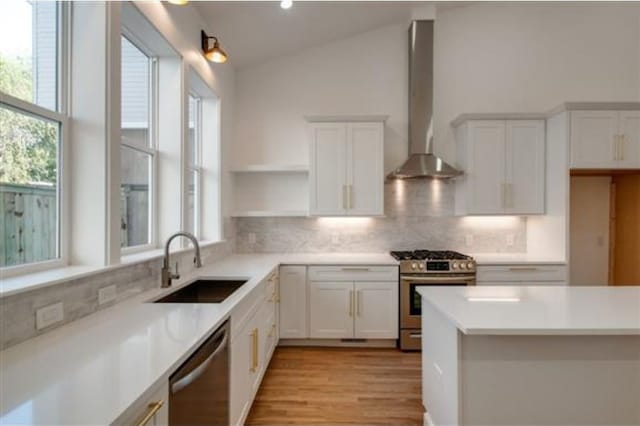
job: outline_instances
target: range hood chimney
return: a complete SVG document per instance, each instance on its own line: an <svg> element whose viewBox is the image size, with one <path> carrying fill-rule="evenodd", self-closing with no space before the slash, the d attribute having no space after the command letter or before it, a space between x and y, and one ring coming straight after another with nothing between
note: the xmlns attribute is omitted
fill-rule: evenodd
<svg viewBox="0 0 640 426"><path fill-rule="evenodd" d="M399 167L386 177L393 179L424 178L451 178L463 174L433 153L433 56L434 34L434 20L417 20L412 22L409 31L409 158Z"/></svg>

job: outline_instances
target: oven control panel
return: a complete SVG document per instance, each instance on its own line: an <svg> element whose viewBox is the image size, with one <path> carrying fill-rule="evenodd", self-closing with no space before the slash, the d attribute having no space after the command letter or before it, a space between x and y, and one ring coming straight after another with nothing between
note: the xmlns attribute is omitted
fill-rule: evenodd
<svg viewBox="0 0 640 426"><path fill-rule="evenodd" d="M400 273L426 273L430 272L439 273L448 273L475 272L476 268L476 264L474 260L413 260L409 261L400 261Z"/></svg>

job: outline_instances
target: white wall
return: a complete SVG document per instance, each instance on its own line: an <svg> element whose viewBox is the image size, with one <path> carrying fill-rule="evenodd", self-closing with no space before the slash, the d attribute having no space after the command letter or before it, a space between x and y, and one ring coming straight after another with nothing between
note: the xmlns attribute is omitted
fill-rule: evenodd
<svg viewBox="0 0 640 426"><path fill-rule="evenodd" d="M385 169L390 170L404 160L407 152L407 23L382 28L340 41L304 51L297 55L276 58L267 63L238 71L237 79L234 160L236 165L259 163L308 163L308 141L303 115L368 114L389 114L385 132Z"/></svg>
<svg viewBox="0 0 640 426"><path fill-rule="evenodd" d="M565 101L634 101L640 99L640 20L640 5L554 3L533 4L515 3L483 3L444 11L437 15L435 29L435 129L436 151L450 159L454 157L453 134L448 123L461 112L544 112Z"/></svg>
<svg viewBox="0 0 640 426"><path fill-rule="evenodd" d="M570 244L570 273L572 285L604 285L608 284L609 261L610 192L611 177L571 177Z"/></svg>
<svg viewBox="0 0 640 426"><path fill-rule="evenodd" d="M462 112L546 111L565 101L640 100L640 6L636 4L527 4L484 3L447 9L437 14L435 30L435 151L452 161L456 158L450 121ZM378 113L391 115L387 125L385 169L389 170L404 160L407 148L407 30L409 21L397 24L301 52L295 56L277 57L264 64L238 70L237 81L234 161L238 164L269 162L301 163L308 160L303 116L307 114L329 114Z"/></svg>
<svg viewBox="0 0 640 426"><path fill-rule="evenodd" d="M200 52L200 30L204 29L208 33L214 33L202 19L194 5L177 6L162 2L135 1L136 6L167 40L184 58L186 65L191 66L220 99L222 166L222 211L224 216L228 216L230 205L229 199L232 189L232 183L228 171L230 153L229 148L232 144L233 115L234 107L235 71L231 61L225 64L213 64L207 61Z"/></svg>

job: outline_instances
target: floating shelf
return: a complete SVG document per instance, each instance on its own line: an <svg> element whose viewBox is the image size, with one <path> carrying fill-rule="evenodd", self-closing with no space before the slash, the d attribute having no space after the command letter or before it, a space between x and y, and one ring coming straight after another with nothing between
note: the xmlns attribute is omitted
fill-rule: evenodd
<svg viewBox="0 0 640 426"><path fill-rule="evenodd" d="M307 217L309 212L305 211L279 211L257 210L253 210L251 211L241 211L233 213L231 217Z"/></svg>
<svg viewBox="0 0 640 426"><path fill-rule="evenodd" d="M231 171L234 173L309 173L309 166L305 165L300 165L292 164L294 165L282 164L255 164L239 167L233 168Z"/></svg>

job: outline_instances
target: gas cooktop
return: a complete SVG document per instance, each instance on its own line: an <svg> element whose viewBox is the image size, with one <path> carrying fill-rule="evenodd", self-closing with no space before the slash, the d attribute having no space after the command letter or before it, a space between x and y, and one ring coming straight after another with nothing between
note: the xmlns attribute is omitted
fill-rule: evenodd
<svg viewBox="0 0 640 426"><path fill-rule="evenodd" d="M472 257L453 251L442 251L420 250L416 250L412 251L391 251L390 255L399 261L412 260L471 260Z"/></svg>

